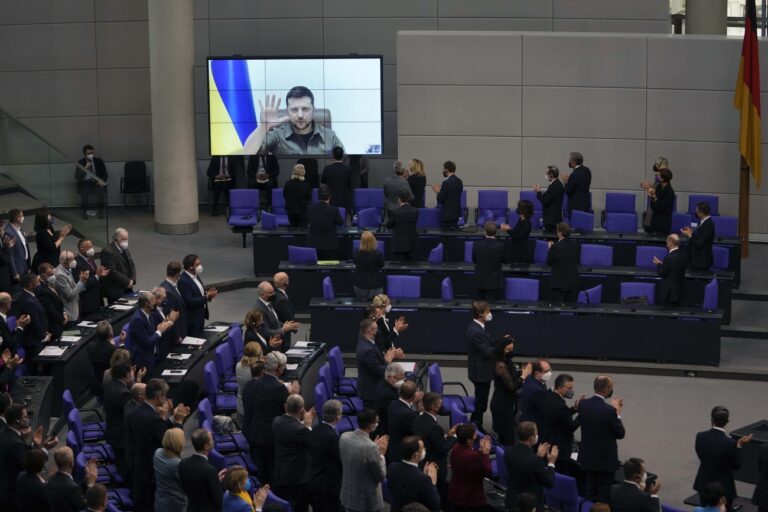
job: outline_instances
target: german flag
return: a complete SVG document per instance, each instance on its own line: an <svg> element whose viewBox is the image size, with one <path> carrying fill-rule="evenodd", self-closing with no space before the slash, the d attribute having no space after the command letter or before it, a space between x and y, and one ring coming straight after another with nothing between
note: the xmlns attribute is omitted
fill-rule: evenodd
<svg viewBox="0 0 768 512"><path fill-rule="evenodd" d="M761 183L761 125L760 82L756 13L755 0L746 0L745 31L733 104L740 112L739 143L739 151L749 166L758 189Z"/></svg>

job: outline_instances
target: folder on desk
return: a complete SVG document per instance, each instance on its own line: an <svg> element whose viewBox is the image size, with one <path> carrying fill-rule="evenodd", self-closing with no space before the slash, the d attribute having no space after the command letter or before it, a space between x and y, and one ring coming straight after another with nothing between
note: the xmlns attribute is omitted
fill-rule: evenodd
<svg viewBox="0 0 768 512"><path fill-rule="evenodd" d="M227 325L212 325L214 326L209 326L204 329L206 331L216 332L218 333L225 332L231 327Z"/></svg>
<svg viewBox="0 0 768 512"><path fill-rule="evenodd" d="M81 336L67 335L62 335L59 340L60 342L67 343L76 343L81 340Z"/></svg>
<svg viewBox="0 0 768 512"><path fill-rule="evenodd" d="M185 345L199 346L203 345L206 341L205 339L187 336L183 339L182 344Z"/></svg>
<svg viewBox="0 0 768 512"><path fill-rule="evenodd" d="M118 311L127 311L133 309L133 305L113 304L110 308L110 309Z"/></svg>
<svg viewBox="0 0 768 512"><path fill-rule="evenodd" d="M189 359L192 355L188 353L170 353L167 355L167 359L178 360L183 361Z"/></svg>
<svg viewBox="0 0 768 512"><path fill-rule="evenodd" d="M78 326L76 327L87 328L96 328L97 324L93 322L87 321L82 321L76 325Z"/></svg>
<svg viewBox="0 0 768 512"><path fill-rule="evenodd" d="M186 375L187 371L186 369L167 369L162 372L161 376L182 376Z"/></svg>
<svg viewBox="0 0 768 512"><path fill-rule="evenodd" d="M40 351L38 355L42 357L58 357L62 355L66 351L67 347L51 345L45 347Z"/></svg>

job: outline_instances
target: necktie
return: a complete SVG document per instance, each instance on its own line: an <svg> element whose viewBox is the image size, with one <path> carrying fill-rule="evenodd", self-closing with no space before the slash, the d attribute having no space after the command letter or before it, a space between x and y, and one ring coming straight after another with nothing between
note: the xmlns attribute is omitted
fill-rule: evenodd
<svg viewBox="0 0 768 512"><path fill-rule="evenodd" d="M225 157L221 157L221 164L220 171L223 176L227 176L228 175L227 164L227 158Z"/></svg>
<svg viewBox="0 0 768 512"><path fill-rule="evenodd" d="M93 258L89 257L88 258L88 262L89 266L92 271L95 271L95 264Z"/></svg>

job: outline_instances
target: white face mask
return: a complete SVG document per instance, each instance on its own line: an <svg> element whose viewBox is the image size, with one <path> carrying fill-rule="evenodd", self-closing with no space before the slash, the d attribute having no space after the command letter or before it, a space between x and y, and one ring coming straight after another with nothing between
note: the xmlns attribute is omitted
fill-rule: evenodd
<svg viewBox="0 0 768 512"><path fill-rule="evenodd" d="M86 157L89 161L93 161L94 160L94 156L93 154L90 154L86 155Z"/></svg>
<svg viewBox="0 0 768 512"><path fill-rule="evenodd" d="M426 456L426 450L422 450L420 456L419 460L420 462L424 460Z"/></svg>
<svg viewBox="0 0 768 512"><path fill-rule="evenodd" d="M551 370L543 374L542 375L542 382L547 383L549 382L552 376L552 374Z"/></svg>
<svg viewBox="0 0 768 512"><path fill-rule="evenodd" d="M89 257L93 257L95 254L95 249L93 248L91 248L86 251L86 255Z"/></svg>
<svg viewBox="0 0 768 512"><path fill-rule="evenodd" d="M488 312L485 316L485 322L489 322L492 321L493 317L492 313L490 312Z"/></svg>
<svg viewBox="0 0 768 512"><path fill-rule="evenodd" d="M394 384L395 387L399 389L403 384L406 381L403 379L396 381Z"/></svg>
<svg viewBox="0 0 768 512"><path fill-rule="evenodd" d="M533 444L535 445L538 444L539 440L539 435L537 434L534 438Z"/></svg>
<svg viewBox="0 0 768 512"><path fill-rule="evenodd" d="M48 284L52 285L54 284L56 279L55 275L51 275L46 278L46 280Z"/></svg>
<svg viewBox="0 0 768 512"><path fill-rule="evenodd" d="M127 250L129 245L128 241L121 241L120 243L119 241L119 245L123 250Z"/></svg>
<svg viewBox="0 0 768 512"><path fill-rule="evenodd" d="M373 430L371 431L375 432L377 431L379 424L378 422L373 425Z"/></svg>
<svg viewBox="0 0 768 512"><path fill-rule="evenodd" d="M25 219L23 216L21 218L20 216L19 222L18 220L19 225L23 224L23 223Z"/></svg>
<svg viewBox="0 0 768 512"><path fill-rule="evenodd" d="M71 260L73 261L70 261L68 266L69 266L70 269L75 269L77 266L77 262L75 260Z"/></svg>
<svg viewBox="0 0 768 512"><path fill-rule="evenodd" d="M202 274L204 269L203 270L203 266L200 264L196 266L195 269L196 274Z"/></svg>
<svg viewBox="0 0 768 512"><path fill-rule="evenodd" d="M641 478L640 487L643 489L641 490L645 490L647 483L647 472L644 472Z"/></svg>
<svg viewBox="0 0 768 512"><path fill-rule="evenodd" d="M385 312L387 313L391 313L390 312L392 308L391 304L388 304L385 308Z"/></svg>
<svg viewBox="0 0 768 512"><path fill-rule="evenodd" d="M550 181L550 179L549 175L545 174L545 181L548 182Z"/></svg>

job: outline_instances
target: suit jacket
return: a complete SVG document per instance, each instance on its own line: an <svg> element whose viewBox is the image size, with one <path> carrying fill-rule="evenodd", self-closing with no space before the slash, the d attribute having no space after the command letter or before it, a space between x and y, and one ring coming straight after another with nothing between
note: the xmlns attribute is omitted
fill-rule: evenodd
<svg viewBox="0 0 768 512"><path fill-rule="evenodd" d="M502 265L508 261L506 248L503 242L494 238L485 238L474 242L472 252L472 259L475 264L477 287L482 290L498 290L504 288L504 278L502 270Z"/></svg>
<svg viewBox="0 0 768 512"><path fill-rule="evenodd" d="M523 382L520 398L518 401L520 412L520 421L532 421L540 426L540 416L539 412L543 396L547 391L546 385L535 378L532 372Z"/></svg>
<svg viewBox="0 0 768 512"><path fill-rule="evenodd" d="M76 260L77 266L74 272L78 277L82 271L89 271L89 277L85 284L85 289L79 295L79 307L80 315L84 318L90 314L99 310L103 305L101 281L96 275L97 263L93 260L92 266L86 257L84 257L78 253Z"/></svg>
<svg viewBox="0 0 768 512"><path fill-rule="evenodd" d="M579 249L577 243L569 239L557 240L552 247L548 251L546 263L552 267L551 271L550 284L551 288L562 290L573 290L577 288L579 280L578 269L578 265L579 259L578 255Z"/></svg>
<svg viewBox="0 0 768 512"><path fill-rule="evenodd" d="M295 179L291 179L284 185L283 192L283 196L285 200L285 206L287 214L296 215L307 215L307 210L312 201L312 189L310 184L306 181L302 181Z"/></svg>
<svg viewBox="0 0 768 512"><path fill-rule="evenodd" d="M23 228L19 231L12 225L8 223L5 230L5 237L16 241L14 246L11 249L11 266L13 274L21 276L29 271L31 264L31 252L26 244L26 238L23 232Z"/></svg>
<svg viewBox="0 0 768 512"><path fill-rule="evenodd" d="M715 236L715 230L714 223L710 217L704 221L699 223L698 227L692 234L688 243L690 255L690 267L696 269L707 270L713 265L713 257L712 248Z"/></svg>
<svg viewBox="0 0 768 512"><path fill-rule="evenodd" d="M276 486L289 485L302 485L310 483L312 466L309 456L309 440L311 431L302 423L295 418L284 414L275 418L272 424L272 432L275 448L275 474L271 483Z"/></svg>
<svg viewBox="0 0 768 512"><path fill-rule="evenodd" d="M36 296L44 309L47 320L48 330L52 335L52 339L60 337L64 328L64 307L63 302L60 296L46 284L41 284L36 290Z"/></svg>
<svg viewBox="0 0 768 512"><path fill-rule="evenodd" d="M427 181L425 176L409 175L407 179L411 193L411 203L414 207L419 208L425 207L425 190Z"/></svg>
<svg viewBox="0 0 768 512"><path fill-rule="evenodd" d="M84 283L80 281L79 277L75 280L70 269L58 265L53 272L56 278L54 286L63 304L64 310L67 314L70 322L80 320L79 296L86 288Z"/></svg>
<svg viewBox="0 0 768 512"><path fill-rule="evenodd" d="M328 186L331 195L330 204L337 207L343 207L349 210L352 205L352 186L351 179L352 171L350 167L340 162L333 162L325 167L322 173L320 181Z"/></svg>
<svg viewBox="0 0 768 512"><path fill-rule="evenodd" d="M37 475L25 471L20 473L15 484L16 508L19 512L49 512L51 508L47 493L47 485L41 481Z"/></svg>
<svg viewBox="0 0 768 512"><path fill-rule="evenodd" d="M277 336L284 336L282 325L277 315L277 311L274 308L274 303L271 304L272 308L266 305L261 299L257 299L254 308L261 311L264 324L262 325L260 333L268 343L270 337Z"/></svg>
<svg viewBox="0 0 768 512"><path fill-rule="evenodd" d="M31 447L25 443L19 434L5 426L0 437L0 504L7 503L6 510L14 510L15 501L12 499L16 494L14 491L18 476L22 473L24 456Z"/></svg>
<svg viewBox="0 0 768 512"><path fill-rule="evenodd" d="M521 443L517 443L506 448L503 462L506 466L509 477L509 483L506 503L508 508L512 506L520 493L528 493L537 498L537 510L544 510L544 488L551 488L554 484L555 468L545 463L544 459L538 457L531 447Z"/></svg>
<svg viewBox="0 0 768 512"><path fill-rule="evenodd" d="M657 271L663 278L659 286L659 300L664 304L676 305L682 301L684 294L685 276L688 263L688 259L685 253L680 248L667 254L664 258L661 264L657 264Z"/></svg>
<svg viewBox="0 0 768 512"><path fill-rule="evenodd" d="M384 353L391 348L401 348L399 345L399 335L391 321L387 319L386 315L383 315L376 320L378 330L375 338L375 342L380 351Z"/></svg>
<svg viewBox="0 0 768 512"><path fill-rule="evenodd" d="M568 204L567 208L569 212L574 210L589 211L591 208L590 189L591 183L591 171L587 166L579 165L573 169L564 188L565 193L568 197Z"/></svg>
<svg viewBox="0 0 768 512"><path fill-rule="evenodd" d="M649 230L652 233L658 233L666 235L671 232L672 215L674 210L675 192L670 184L663 188L660 184L655 187L656 195L656 199L650 201L649 206L653 213L651 219Z"/></svg>
<svg viewBox="0 0 768 512"><path fill-rule="evenodd" d="M60 248L56 246L59 236L58 231L45 229L41 229L36 231L35 237L37 250L32 260L31 271L36 272L41 264L46 262L55 267L59 264Z"/></svg>
<svg viewBox="0 0 768 512"><path fill-rule="evenodd" d="M185 301L178 289L178 286L175 286L167 280L163 280L159 285L166 290L166 301L162 304L163 312L166 316L176 309L179 313L178 319L169 330L173 332L172 338L178 340L185 338L188 332L188 321L189 323L187 308Z"/></svg>
<svg viewBox="0 0 768 512"><path fill-rule="evenodd" d="M375 400L375 391L378 384L383 378L387 364L381 350L372 342L362 337L358 342L356 350L356 360L358 372L358 380L357 385L358 395L363 401L372 402Z"/></svg>
<svg viewBox="0 0 768 512"><path fill-rule="evenodd" d="M130 390L126 384L119 380L112 378L104 383L104 388L103 407L106 421L105 436L108 443L117 448L124 448L126 445L126 436L125 423L126 419L124 415L125 405L131 398Z"/></svg>
<svg viewBox="0 0 768 512"><path fill-rule="evenodd" d="M493 356L495 342L491 338L487 331L487 325L484 329L474 320L468 324L466 333L468 364L468 377L471 382L491 382L494 377L494 363Z"/></svg>
<svg viewBox="0 0 768 512"><path fill-rule="evenodd" d="M418 243L417 223L418 219L418 209L407 203L390 211L388 220L386 225L388 229L393 230L392 237L392 253L410 253L414 251Z"/></svg>
<svg viewBox="0 0 768 512"><path fill-rule="evenodd" d="M392 402L398 400L399 394L399 389L391 385L386 379L382 379L375 388L375 409L379 419L379 427L373 436L388 434L388 408Z"/></svg>
<svg viewBox="0 0 768 512"><path fill-rule="evenodd" d="M87 508L87 504L84 496L83 489L68 475L62 472L58 471L48 479L47 486L48 497L50 501L52 512L79 512Z"/></svg>
<svg viewBox="0 0 768 512"><path fill-rule="evenodd" d="M413 434L420 437L423 440L426 451L426 456L425 460L428 462L435 462L438 466L438 482L445 482L447 478L447 460L451 449L456 442L456 437L446 439L444 430L434 418L430 414L423 412L413 420Z"/></svg>
<svg viewBox="0 0 768 512"><path fill-rule="evenodd" d="M342 463L339 448L339 435L335 428L322 422L315 426L310 434L308 444L312 465L312 476L309 487L312 492L327 495L338 496L341 490L342 472Z"/></svg>
<svg viewBox="0 0 768 512"><path fill-rule="evenodd" d="M412 193L408 181L397 175L392 175L385 179L383 185L383 192L385 197L387 210L391 212L399 208L399 199L402 194L406 193L410 196Z"/></svg>
<svg viewBox="0 0 768 512"><path fill-rule="evenodd" d="M221 162L220 161L221 158L227 158L227 170L231 180L230 184L232 188L236 187L238 177L244 177L245 171L245 162L243 156L233 156L225 157L215 156L210 159L206 174L211 181L219 174Z"/></svg>
<svg viewBox="0 0 768 512"><path fill-rule="evenodd" d="M273 446L272 424L275 418L284 414L284 405L288 395L288 391L283 383L271 374L265 373L262 378L251 380L243 389L243 405L244 409L243 430L249 444L260 446Z"/></svg>
<svg viewBox="0 0 768 512"><path fill-rule="evenodd" d="M384 256L379 250L375 250L368 252L357 250L353 252L352 259L355 266L355 271L352 276L352 285L365 290L383 288L383 276L382 271L384 264Z"/></svg>
<svg viewBox="0 0 768 512"><path fill-rule="evenodd" d="M14 314L17 318L24 314L30 315L30 322L24 330L21 339L26 352L27 358L33 357L43 348L42 340L45 336L49 328L47 316L44 308L40 301L33 295L28 292L23 290L15 297L13 302Z"/></svg>
<svg viewBox="0 0 768 512"><path fill-rule="evenodd" d="M531 262L531 252L529 243L529 238L532 227L531 219L527 219L519 218L513 229L508 232L511 242L511 262L526 264Z"/></svg>
<svg viewBox="0 0 768 512"><path fill-rule="evenodd" d="M585 470L611 472L615 471L619 466L617 439L624 439L625 433L623 422L618 416L615 408L608 403L600 395L593 395L592 397L583 399L579 402L578 411L581 428L581 443L578 455L578 462Z"/></svg>
<svg viewBox="0 0 768 512"><path fill-rule="evenodd" d="M164 434L170 428L176 427L183 428L181 424L174 423L171 417L166 420L162 419L155 409L149 403L144 402L131 411L126 418L124 427L127 435L127 446L130 446L128 462L134 479L144 483L149 483L154 480L153 459L155 450L161 447ZM190 499L190 503L194 500Z"/></svg>
<svg viewBox="0 0 768 512"><path fill-rule="evenodd" d="M564 187L560 180L556 179L550 183L545 192L538 191L536 195L543 207L543 222L545 226L553 226L562 221L562 205L564 193Z"/></svg>
<svg viewBox="0 0 768 512"><path fill-rule="evenodd" d="M14 272L13 257L13 248L2 246L2 239L0 239L0 292L6 292L10 293L12 289Z"/></svg>
<svg viewBox="0 0 768 512"><path fill-rule="evenodd" d="M391 495L390 511L399 512L407 504L416 502L421 504L431 511L437 512L441 510L440 499L436 486L432 484L431 479L417 466L401 461L390 464L388 471L388 484Z"/></svg>
<svg viewBox="0 0 768 512"><path fill-rule="evenodd" d="M384 508L381 483L386 478L386 466L384 457L380 456L377 445L371 440L368 434L360 430L343 433L339 441L340 456L342 461L343 471L340 499L343 506L349 510L372 512L379 511Z"/></svg>
<svg viewBox="0 0 768 512"><path fill-rule="evenodd" d="M393 462L400 459L400 444L405 437L414 435L413 426L414 420L420 415L398 397L389 404L386 415L387 421L387 433L389 436L389 443L386 457L388 461Z"/></svg>
<svg viewBox="0 0 768 512"><path fill-rule="evenodd" d="M10 350L12 354L15 354L18 346L23 342L24 330L17 327L13 332L11 332L5 319L0 315L0 353L2 353L6 348Z"/></svg>
<svg viewBox="0 0 768 512"><path fill-rule="evenodd" d="M768 444L763 444L758 451L758 464L759 478L752 499L752 503L756 505L761 509L768 508Z"/></svg>
<svg viewBox="0 0 768 512"><path fill-rule="evenodd" d="M94 156L92 170L93 173L106 182L108 179L108 173L103 160ZM75 172L75 176L77 184L77 191L80 192L83 190L83 185L87 183L93 184L94 183L90 177L86 175L86 173L79 168L76 168ZM88 161L86 158L82 158L77 162L84 167Z"/></svg>
<svg viewBox="0 0 768 512"><path fill-rule="evenodd" d="M174 328L169 328L162 334L155 347L155 352L154 357L156 362L164 361L171 351L172 346L178 343L178 339L176 338ZM151 324L156 326L165 321L165 314L158 305L158 309L153 310L150 316Z"/></svg>
<svg viewBox="0 0 768 512"><path fill-rule="evenodd" d="M736 491L733 472L739 469L741 464L741 450L737 448L737 441L722 431L713 428L707 431L699 432L696 437L695 448L700 464L695 479L693 487L696 491L701 492L707 483L718 482L725 487L725 495L730 501L737 496Z"/></svg>
<svg viewBox="0 0 768 512"><path fill-rule="evenodd" d="M574 418L575 409L569 407L561 396L553 391L546 391L540 397L538 410L539 418L540 440L557 446L559 450L558 461L570 459L572 453L574 433L579 426L580 422L578 418Z"/></svg>
<svg viewBox="0 0 768 512"><path fill-rule="evenodd" d="M454 175L449 175L442 183L439 193L437 195L437 203L441 205L441 220L444 222L455 222L462 216L461 197L463 190L463 183L461 179Z"/></svg>
<svg viewBox="0 0 768 512"><path fill-rule="evenodd" d="M112 240L101 252L101 265L110 269L109 274L101 278L101 283L103 295L112 301L119 299L124 295L128 285L131 280L136 282L136 268L129 250L121 251Z"/></svg>
<svg viewBox="0 0 768 512"><path fill-rule="evenodd" d="M290 299L286 293L279 289L275 289L275 298L272 304L281 325L287 321L291 321L295 319L295 314L294 307ZM283 340L281 350L284 352L291 348L291 332L285 332L283 335Z"/></svg>
<svg viewBox="0 0 768 512"><path fill-rule="evenodd" d="M157 325L152 315L147 316L141 309L137 309L130 320L128 338L130 349L132 362L139 368L146 367L147 373L151 375L155 366L155 353L161 337L157 331Z"/></svg>
<svg viewBox="0 0 768 512"><path fill-rule="evenodd" d="M194 453L180 462L178 469L182 487L187 497L187 512L220 512L222 508L222 502L224 491L223 487L218 477L218 471L206 458Z"/></svg>
<svg viewBox="0 0 768 512"><path fill-rule="evenodd" d="M187 331L200 331L203 329L205 322L209 317L208 300L205 294L201 292L194 280L195 279L203 286L202 281L199 276L192 277L185 271L183 271L178 282L178 291L185 303L187 323Z"/></svg>
<svg viewBox="0 0 768 512"><path fill-rule="evenodd" d="M322 201L312 204L308 208L309 227L308 230L308 245L320 250L338 250L339 246L337 236L337 226L342 226L344 222L340 215L338 208Z"/></svg>
<svg viewBox="0 0 768 512"><path fill-rule="evenodd" d="M611 504L611 510L617 512L658 512L661 510L659 498L654 498L649 494L640 490L634 483L625 481L613 485L610 490Z"/></svg>

